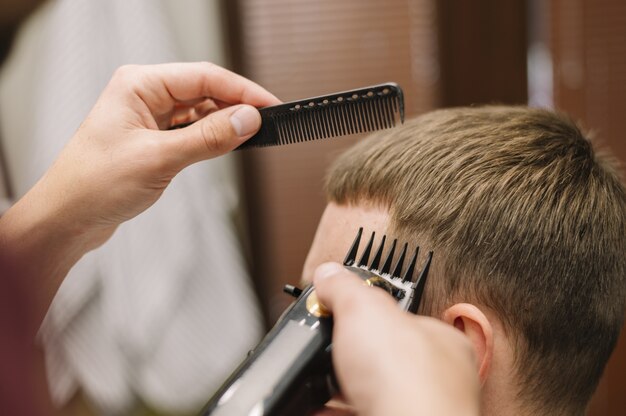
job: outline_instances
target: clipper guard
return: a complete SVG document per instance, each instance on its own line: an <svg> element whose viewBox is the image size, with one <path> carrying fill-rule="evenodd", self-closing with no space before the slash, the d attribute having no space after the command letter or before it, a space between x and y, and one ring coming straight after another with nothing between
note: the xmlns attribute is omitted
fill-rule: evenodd
<svg viewBox="0 0 626 416"><path fill-rule="evenodd" d="M284 290L297 299L283 314L268 334L227 380L211 399L201 415L224 416L252 415L291 416L307 415L322 406L339 391L332 367L331 353L332 349L332 318L318 301L313 284L302 290L288 284ZM390 249L385 253L386 236L382 237L372 257L375 236L373 232L357 261L362 232L361 227L342 264L363 279L365 284L378 287L389 293L398 303L400 308L415 314L419 306L432 258L432 252L428 252L423 266L417 277L413 279L419 252L419 247L409 253L408 244L404 244L400 253L396 256L397 240L393 240ZM404 270L407 254L411 255L408 265Z"/></svg>

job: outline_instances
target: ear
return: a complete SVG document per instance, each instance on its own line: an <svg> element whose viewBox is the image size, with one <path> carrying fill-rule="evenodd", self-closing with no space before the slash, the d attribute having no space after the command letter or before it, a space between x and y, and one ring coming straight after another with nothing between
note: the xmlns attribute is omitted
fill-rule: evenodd
<svg viewBox="0 0 626 416"><path fill-rule="evenodd" d="M474 348L477 360L479 366L478 370L481 384L485 382L490 367L493 354L493 329L490 322L482 311L477 307L471 304L463 303L458 303L445 310L443 314L442 320L460 330L468 337Z"/></svg>

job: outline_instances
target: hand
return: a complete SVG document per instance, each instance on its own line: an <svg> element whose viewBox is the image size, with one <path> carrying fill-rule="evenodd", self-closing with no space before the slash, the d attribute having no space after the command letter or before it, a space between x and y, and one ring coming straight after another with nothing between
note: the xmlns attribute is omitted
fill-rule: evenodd
<svg viewBox="0 0 626 416"><path fill-rule="evenodd" d="M197 161L213 158L234 149L255 133L260 127L260 115L255 108L279 103L278 99L253 82L217 66L207 63L191 63L148 66L126 66L118 69L93 109L44 178L47 204L53 207L59 215L70 218L77 232L100 231L99 244L110 235L118 224L137 215L155 202L174 176L185 167ZM188 127L170 131L165 130L174 123L194 120L206 116Z"/></svg>
<svg viewBox="0 0 626 416"><path fill-rule="evenodd" d="M42 317L62 279L83 254L101 244L110 237L118 225L142 212L156 201L174 176L185 167L195 162L221 155L237 147L257 131L262 120L256 108L280 103L278 99L255 83L208 62L146 66L124 66L116 72L86 119L65 147L53 165L35 186L0 219L0 253L10 260L12 269L27 277L19 280L31 290L37 312L34 316ZM198 120L193 124L182 129L164 130L175 123Z"/></svg>
<svg viewBox="0 0 626 416"><path fill-rule="evenodd" d="M314 281L320 301L333 312L334 325L333 334L333 364L344 396L360 415L479 415L479 384L472 348L463 335L452 327L432 318L417 316L401 311L393 299L383 291L365 286L362 280L336 263L325 263L316 269ZM321 414L333 414L329 411Z"/></svg>
<svg viewBox="0 0 626 416"><path fill-rule="evenodd" d="M155 202L174 176L185 167L195 162L221 155L233 149L252 136L260 127L261 117L255 108L280 103L275 97L256 84L217 66L205 63L123 67L117 71L88 116L63 150L53 165L33 188L0 218L0 303L5 320L0 320L0 335L9 337L9 358L13 350L20 353L16 368L27 370L37 366L37 353L34 349L34 336L57 289L70 268L89 250L103 243L114 231L119 224L139 214ZM26 379L32 374L18 370L16 390L35 398ZM170 131L162 131L173 124L186 121L197 121L186 128Z"/></svg>

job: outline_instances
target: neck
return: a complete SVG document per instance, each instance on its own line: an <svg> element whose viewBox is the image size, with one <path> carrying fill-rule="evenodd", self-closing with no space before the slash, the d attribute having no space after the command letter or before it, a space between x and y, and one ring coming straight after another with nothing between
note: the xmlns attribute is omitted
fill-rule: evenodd
<svg viewBox="0 0 626 416"><path fill-rule="evenodd" d="M510 415L520 416L528 414L525 408L518 403L519 400L506 381L498 380L495 383L492 379L485 382L482 388L481 396L481 416L487 416Z"/></svg>
<svg viewBox="0 0 626 416"><path fill-rule="evenodd" d="M551 410L538 408L537 403L528 404L522 403L515 390L509 389L494 389L485 382L481 394L481 416L579 416L584 416L585 412L568 411L564 410L560 411L556 410Z"/></svg>

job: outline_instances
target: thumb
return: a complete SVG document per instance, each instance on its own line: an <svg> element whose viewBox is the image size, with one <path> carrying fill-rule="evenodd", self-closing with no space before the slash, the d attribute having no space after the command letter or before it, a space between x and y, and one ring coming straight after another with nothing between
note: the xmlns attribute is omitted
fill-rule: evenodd
<svg viewBox="0 0 626 416"><path fill-rule="evenodd" d="M324 263L317 268L314 274L314 282L318 298L323 305L333 312L335 319L348 319L353 315L369 314L372 310L382 308L397 311L397 307L393 299L382 290L366 286L361 278L346 269L338 263Z"/></svg>
<svg viewBox="0 0 626 416"><path fill-rule="evenodd" d="M351 296L355 290L360 290L363 285L363 281L338 263L330 262L321 265L314 271L314 283L318 298L329 310L334 311L342 304L342 300Z"/></svg>
<svg viewBox="0 0 626 416"><path fill-rule="evenodd" d="M259 112L255 107L243 104L228 107L212 113L190 125L182 129L160 132L167 136L167 154L182 168L199 161L213 158L224 154L236 148L256 133L261 126L261 117Z"/></svg>

